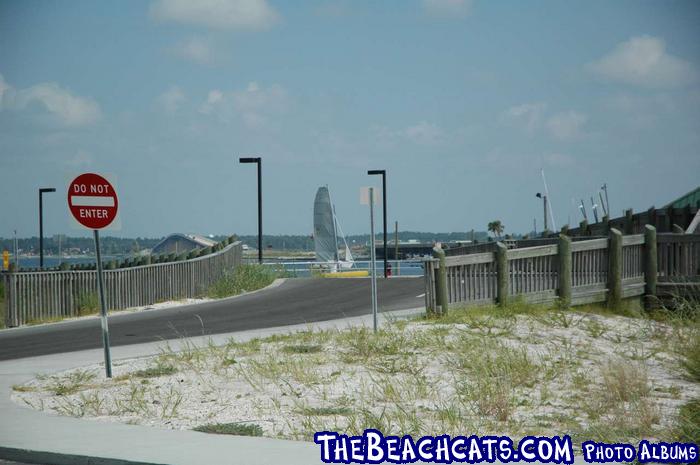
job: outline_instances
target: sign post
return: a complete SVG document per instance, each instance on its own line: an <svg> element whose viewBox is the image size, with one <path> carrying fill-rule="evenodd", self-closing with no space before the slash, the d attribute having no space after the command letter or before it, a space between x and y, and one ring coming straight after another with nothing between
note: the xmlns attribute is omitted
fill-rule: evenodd
<svg viewBox="0 0 700 465"><path fill-rule="evenodd" d="M112 372L107 309L104 289L103 272L99 239L99 230L110 225L116 217L118 209L118 201L116 193L112 185L102 176L92 173L85 173L74 179L70 184L68 190L68 206L74 218L83 226L93 230L94 236L96 255L98 292L101 310L101 323L106 375L108 379L112 377Z"/></svg>
<svg viewBox="0 0 700 465"><path fill-rule="evenodd" d="M371 300L373 316L373 327L375 333L378 328L377 290L376 275L376 253L374 227L374 207L375 195L373 187L361 188L361 204L369 204L370 208L370 263L371 295Z"/></svg>

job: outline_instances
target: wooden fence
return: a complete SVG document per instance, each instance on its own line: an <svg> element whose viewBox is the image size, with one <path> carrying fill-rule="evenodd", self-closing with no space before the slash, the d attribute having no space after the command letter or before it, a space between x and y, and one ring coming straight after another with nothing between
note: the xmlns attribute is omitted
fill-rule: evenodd
<svg viewBox="0 0 700 465"><path fill-rule="evenodd" d="M439 283L442 278L445 282L447 303L465 304L504 303L511 296L518 296L529 302L552 303L561 299L566 304L576 305L598 302L619 303L619 299L656 293L656 284L667 293L675 286L697 287L700 283L700 234L656 234L655 228L647 225L645 234L624 235L613 229L610 237L572 242L570 237L563 236L554 244L514 249L508 249L500 243L494 252L483 252L429 259L425 261L426 308L433 312L441 308ZM441 279L440 268L443 262L445 269Z"/></svg>
<svg viewBox="0 0 700 465"><path fill-rule="evenodd" d="M233 242L217 252L192 259L120 269L104 270L104 279L106 302L110 310L141 306L169 300L200 296L227 271L232 270L240 264L242 255L242 242ZM78 315L81 307L91 300L95 303L97 294L96 271L56 271L3 273L6 305L5 322L9 328L30 322Z"/></svg>

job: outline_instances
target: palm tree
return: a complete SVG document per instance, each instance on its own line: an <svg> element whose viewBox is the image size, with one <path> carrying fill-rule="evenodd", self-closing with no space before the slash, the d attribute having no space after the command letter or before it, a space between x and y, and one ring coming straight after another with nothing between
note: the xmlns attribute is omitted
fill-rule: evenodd
<svg viewBox="0 0 700 465"><path fill-rule="evenodd" d="M495 238L500 238L506 226L502 225L502 224L500 220L495 220L493 221L488 223L488 231L493 233Z"/></svg>

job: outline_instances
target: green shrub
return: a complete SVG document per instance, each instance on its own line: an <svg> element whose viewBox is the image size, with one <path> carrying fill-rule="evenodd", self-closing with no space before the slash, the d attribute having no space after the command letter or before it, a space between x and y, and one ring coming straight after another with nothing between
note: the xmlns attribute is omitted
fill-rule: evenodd
<svg viewBox="0 0 700 465"><path fill-rule="evenodd" d="M214 298L222 298L260 289L271 284L278 276L276 271L261 265L247 265L239 265L233 272L228 272L208 289L207 296Z"/></svg>
<svg viewBox="0 0 700 465"><path fill-rule="evenodd" d="M77 315L80 316L88 315L97 313L98 309L98 297L96 293L90 293L84 292L79 295L76 300L75 304Z"/></svg>
<svg viewBox="0 0 700 465"><path fill-rule="evenodd" d="M676 441L700 444L700 399L695 399L683 405L680 410L676 428Z"/></svg>

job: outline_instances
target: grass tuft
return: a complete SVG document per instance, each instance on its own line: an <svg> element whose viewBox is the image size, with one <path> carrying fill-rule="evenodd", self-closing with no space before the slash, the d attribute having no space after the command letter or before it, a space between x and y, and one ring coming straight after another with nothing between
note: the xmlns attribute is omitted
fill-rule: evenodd
<svg viewBox="0 0 700 465"><path fill-rule="evenodd" d="M296 345L292 345L284 346L282 350L286 353L296 354L300 354L317 353L322 351L322 345L301 344Z"/></svg>
<svg viewBox="0 0 700 465"><path fill-rule="evenodd" d="M171 375L177 372L177 370L174 366L158 363L156 366L134 372L133 375L140 378L154 378Z"/></svg>
<svg viewBox="0 0 700 465"><path fill-rule="evenodd" d="M263 432L261 427L256 424L232 423L222 423L218 424L208 424L194 428L194 431L213 434L221 434L243 436L262 436Z"/></svg>
<svg viewBox="0 0 700 465"><path fill-rule="evenodd" d="M243 293L260 289L269 285L278 277L278 272L275 270L262 265L244 264L239 266L232 272L227 273L210 287L206 293L208 297L215 298L221 298L238 295Z"/></svg>

